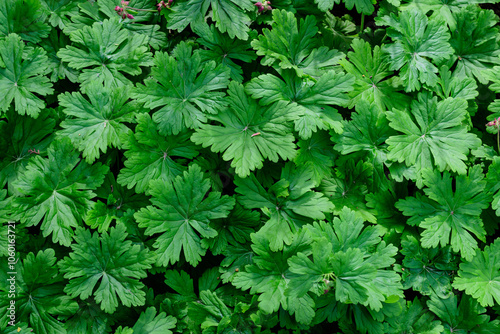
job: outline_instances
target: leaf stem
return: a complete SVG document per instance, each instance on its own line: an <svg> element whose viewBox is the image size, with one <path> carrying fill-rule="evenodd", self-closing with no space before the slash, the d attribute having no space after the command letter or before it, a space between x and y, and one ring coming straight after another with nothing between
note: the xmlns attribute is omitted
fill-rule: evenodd
<svg viewBox="0 0 500 334"><path fill-rule="evenodd" d="M365 15L363 14L361 14L361 18L360 29L360 33L362 33L364 29L364 23Z"/></svg>
<svg viewBox="0 0 500 334"><path fill-rule="evenodd" d="M500 155L500 127L497 123L497 148Z"/></svg>

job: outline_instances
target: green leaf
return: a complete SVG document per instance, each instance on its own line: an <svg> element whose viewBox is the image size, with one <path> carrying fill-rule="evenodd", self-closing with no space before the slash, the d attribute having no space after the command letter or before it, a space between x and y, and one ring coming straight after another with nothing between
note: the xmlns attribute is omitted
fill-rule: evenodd
<svg viewBox="0 0 500 334"><path fill-rule="evenodd" d="M333 134L332 140L335 144L335 149L344 155L355 152L362 151L367 153L366 160L372 164L374 168L374 179L377 189L385 190L388 186L387 179L385 175L384 166L387 160L387 148L386 139L396 133L390 126L385 114L374 104L370 104L364 100L360 100L356 105L356 112L351 114L352 121L347 122L343 121L344 129L342 134Z"/></svg>
<svg viewBox="0 0 500 334"><path fill-rule="evenodd" d="M163 135L177 134L187 128L198 128L208 120L205 113L216 114L217 110L225 105L223 98L225 94L217 90L226 88L229 82L230 70L221 65L216 66L214 61L202 63L199 52L192 52L192 47L182 41L174 50L173 56L160 52L156 53L152 70L152 78L144 81L145 85L139 84L136 89L132 92L131 97L135 98L140 102L144 102L146 107L152 109L161 108L153 113L153 119L159 126L159 132Z"/></svg>
<svg viewBox="0 0 500 334"><path fill-rule="evenodd" d="M281 179L267 191L262 186L254 175L244 179L240 178L234 179L237 187L235 191L242 195L237 199L243 206L249 209L260 208L269 218L265 224L256 234L261 235L267 235L270 241L270 250L276 251L282 249L284 244L290 245L293 240L294 234L299 228L312 220L325 219L325 213L333 211L333 204L320 193L312 190L315 185L313 178L313 171L309 164L298 167L289 162L282 170Z"/></svg>
<svg viewBox="0 0 500 334"><path fill-rule="evenodd" d="M165 267L180 260L180 252L183 251L184 257L191 265L196 266L207 249L202 246L201 238L212 238L217 236L217 231L210 226L210 220L227 217L235 203L234 199L226 195L222 196L217 192L211 192L204 198L210 188L210 181L204 178L199 165L193 165L181 176L177 176L174 181L155 180L150 182L151 201L153 205L142 209L134 215L139 223L139 227L146 227L145 235L161 234L155 241L154 246L158 255L157 264Z"/></svg>
<svg viewBox="0 0 500 334"><path fill-rule="evenodd" d="M356 163L354 159L347 159L343 164L335 168L335 175L324 178L319 186L319 190L336 206L332 213L338 215L345 206L358 213L364 219L370 222L376 222L376 218L371 210L366 206L365 196L368 192L368 186L370 185L373 172L373 166L369 163L360 160Z"/></svg>
<svg viewBox="0 0 500 334"><path fill-rule="evenodd" d="M295 129L303 140L310 138L312 134L318 130L334 129L338 133L342 132L342 128L340 122L342 118L335 108L331 105L346 106L348 101L347 92L351 91L354 79L351 75L332 71L325 72L316 82L307 78L300 78L296 76L295 71L285 70L281 71L282 80L273 74L264 74L254 79L246 85L246 92L252 95L255 100L261 98L260 105L269 105L278 101L284 101L289 103L289 108L300 114L299 118L295 120Z"/></svg>
<svg viewBox="0 0 500 334"><path fill-rule="evenodd" d="M499 31L497 26L499 19L492 10L483 10L478 6L470 5L454 13L453 16L457 23L457 29L452 31L450 42L455 51L456 57L454 56L449 63L450 67L456 64L454 75L463 78L470 78L474 77L482 84L489 82L482 72L493 67L500 64L500 44Z"/></svg>
<svg viewBox="0 0 500 334"><path fill-rule="evenodd" d="M326 16L322 23L320 27L322 38L322 44L332 49L336 49L345 52L350 48L353 40L357 34L356 31L356 26L350 17L340 17L334 16L331 12L327 11Z"/></svg>
<svg viewBox="0 0 500 334"><path fill-rule="evenodd" d="M13 186L22 196L15 198L14 204L18 211L22 213L22 222L28 226L37 225L42 221L41 228L43 236L46 237L52 234L52 241L69 247L74 228L80 225L85 214L93 205L92 199L97 195L93 192L103 181L104 177L108 170L108 166L104 166L99 163L92 165L80 160L79 155L73 148L68 138L52 142L48 149L48 158L45 159L38 155L29 162L23 174L15 181Z"/></svg>
<svg viewBox="0 0 500 334"><path fill-rule="evenodd" d="M117 179L118 183L130 189L134 187L136 192L149 192L149 181L160 179L166 181L172 180L186 169L183 165L180 159L173 159L176 157L191 159L198 155L198 148L188 140L192 133L184 131L176 135L165 137L159 134L156 125L148 114L136 114L138 125L136 126L135 133L128 133L126 137L122 139L126 157L125 166L121 169Z"/></svg>
<svg viewBox="0 0 500 334"><path fill-rule="evenodd" d="M333 220L332 225L322 222L307 226L307 231L313 239L312 248L312 260L305 254L299 253L288 261L292 273L288 291L293 295L301 296L309 291L321 296L333 289L335 290L335 299L343 303L363 304L376 311L382 309L382 303L390 296L403 296L399 275L391 270L386 270L393 264L397 249L391 245L387 245L380 239L381 229L370 227L364 228L363 220L350 209L345 208L340 212L340 217Z"/></svg>
<svg viewBox="0 0 500 334"><path fill-rule="evenodd" d="M444 329L439 320L435 320L435 317L426 308L425 310L418 298L416 298L412 301L407 301L401 313L396 317L388 317L389 331L386 333L397 334L403 333L426 334L438 334L443 333Z"/></svg>
<svg viewBox="0 0 500 334"><path fill-rule="evenodd" d="M42 10L48 17L48 22L54 27L58 27L62 29L70 22L69 17L71 17L79 14L79 10L78 5L84 1L82 0L41 0L41 4Z"/></svg>
<svg viewBox="0 0 500 334"><path fill-rule="evenodd" d="M55 334L66 333L64 324L56 318L62 316L70 316L78 310L78 304L63 292L64 282L55 264L57 260L53 249L49 248L35 254L29 253L24 260L17 263L15 270L7 267L6 259L0 272L0 325L2 329L11 319L7 317L11 299L15 301L15 312L16 320L21 319L29 323L36 333L47 334ZM15 298L11 296L11 283L15 284ZM14 276L8 273L15 272ZM14 282L10 279L14 278Z"/></svg>
<svg viewBox="0 0 500 334"><path fill-rule="evenodd" d="M486 309L482 307L473 299L466 295L462 295L460 302L457 304L457 295L453 295L446 299L441 299L431 295L431 299L427 303L429 310L436 314L441 319L444 329L444 333L454 333L458 332L471 333L495 333L499 331L500 327L500 321L496 320L490 322L490 316L485 313Z"/></svg>
<svg viewBox="0 0 500 334"><path fill-rule="evenodd" d="M355 6L358 13L365 15L371 15L375 9L371 0L343 0L345 6L348 10L352 10L354 6ZM323 11L328 11L332 9L335 4L339 4L341 0L314 0L318 5L319 9Z"/></svg>
<svg viewBox="0 0 500 334"><path fill-rule="evenodd" d="M135 76L142 73L141 66L149 66L153 65L152 54L148 51L146 36L135 34L123 28L116 16L111 19L97 22L91 26L85 26L81 29L71 32L70 39L74 44L59 50L57 54L64 62L68 62L70 67L82 71L79 77L82 93L86 91L90 83L97 82L108 88L114 88L126 86L132 84L131 80L124 75Z"/></svg>
<svg viewBox="0 0 500 334"><path fill-rule="evenodd" d="M141 249L141 245L134 245L128 240L125 226L120 224L110 229L109 233L105 232L100 235L96 232L92 235L89 230L79 228L75 235L75 243L71 244L72 252L58 263L59 267L65 278L70 279L64 291L73 297L79 296L83 301L93 295L97 303L101 305L101 309L108 313L113 313L119 305L130 306L144 306L145 300L144 284L138 280L147 277L145 269L150 269L154 258L147 249Z"/></svg>
<svg viewBox="0 0 500 334"><path fill-rule="evenodd" d="M39 44L47 52L48 60L48 67L47 72L50 73L50 81L57 82L58 80L68 78L71 82L76 83L78 80L79 71L70 67L57 56L57 52L61 49L65 48L70 42L69 38L61 32L59 32L55 29L53 29L50 34L48 38L42 40Z"/></svg>
<svg viewBox="0 0 500 334"><path fill-rule="evenodd" d="M181 2L175 2L171 10L167 15L168 21L168 29L172 29L182 31L190 24L192 26L203 22L209 8L210 7L212 11L212 17L215 22L216 27L223 33L227 32L230 38L234 39L235 37L246 41L250 35L248 35L250 20L249 16L245 12L253 9L253 3L249 0L188 0Z"/></svg>
<svg viewBox="0 0 500 334"><path fill-rule="evenodd" d="M195 32L201 37L196 40L206 48L198 51L203 62L213 60L218 64L221 64L231 70L231 79L241 82L243 81L243 71L241 66L234 61L239 62L249 63L257 58L257 55L251 49L250 42L231 38L217 30L214 25L200 24L195 26ZM251 40L257 35L255 31L251 31L250 34Z"/></svg>
<svg viewBox="0 0 500 334"><path fill-rule="evenodd" d="M98 198L105 199L107 202L97 201L93 208L88 211L84 220L86 224L95 229L97 228L100 233L108 230L112 221L115 220L117 224L124 224L129 228L132 219L132 226L136 227L137 225L133 219L133 214L141 208L149 205L149 198L132 190L127 189L118 184L115 180L114 174L109 171L103 183L95 192ZM133 231L138 228L133 229L128 229L129 233L138 236Z"/></svg>
<svg viewBox="0 0 500 334"><path fill-rule="evenodd" d="M0 111L7 111L13 102L16 111L21 115L27 114L32 117L37 118L40 112L47 105L37 95L45 96L53 93L52 85L47 77L44 76L48 66L48 60L45 52L42 48L36 47L35 48L27 47L18 35L14 34L10 34L4 39L0 39L0 94L2 98L0 102Z"/></svg>
<svg viewBox="0 0 500 334"><path fill-rule="evenodd" d="M41 8L41 1L37 0L0 0L0 37L8 36L10 34L17 34L25 41L33 43L37 43L43 38L47 37L51 29L48 25L44 23L45 17Z"/></svg>
<svg viewBox="0 0 500 334"><path fill-rule="evenodd" d="M449 246L442 248L423 248L415 237L408 235L401 242L402 247L401 252L405 257L399 270L402 274L403 278L403 286L405 290L411 288L415 291L418 291L424 295L430 295L435 294L441 298L448 298L451 291L451 282L453 273L457 270L457 266L455 258Z"/></svg>
<svg viewBox="0 0 500 334"><path fill-rule="evenodd" d="M260 225L260 216L258 212L246 210L241 206L237 204L228 216L229 217L210 221L211 225L217 232L217 236L214 238L201 240L204 248L209 248L215 256L222 253L227 249L228 245L233 245L244 244L250 241L250 234L255 232L256 228Z"/></svg>
<svg viewBox="0 0 500 334"><path fill-rule="evenodd" d="M80 151L87 162L92 163L101 156L101 152L106 153L108 147L115 147L119 149L123 146L120 137L131 131L124 123L132 123L134 120L133 114L138 108L138 106L129 102L128 92L129 92L128 86L122 89L116 89L103 88L99 83L93 82L87 86L86 93L88 99L84 98L80 92L60 94L58 97L60 105L64 107L63 112L72 118L66 118L60 125L63 129L57 132L58 137L66 137L70 138L74 146Z"/></svg>
<svg viewBox="0 0 500 334"><path fill-rule="evenodd" d="M317 48L318 40L314 38L318 31L315 18L310 15L303 19L298 23L293 13L276 9L272 11L273 18L272 31L264 27L263 34L258 36L258 39L253 40L251 44L256 51L257 55L265 57L261 61L262 65L270 66L276 63L281 69L294 69L299 77L306 75L316 76L320 76L324 70L332 69L333 66L336 65L343 54L335 50L330 50L324 46Z"/></svg>
<svg viewBox="0 0 500 334"><path fill-rule="evenodd" d="M21 116L12 110L6 114L8 122L0 122L0 131L3 135L0 139L0 186L4 186L7 181L9 194L18 194L13 186L13 182L18 179L19 175L23 174L28 163L34 157L39 154L45 155L47 149L53 138L52 133L55 126L55 122L48 113L44 113L36 119L26 116Z"/></svg>
<svg viewBox="0 0 500 334"><path fill-rule="evenodd" d="M438 69L430 60L436 63L449 58L452 54L453 50L449 43L450 35L442 22L437 20L430 20L419 10L414 9L400 12L398 18L393 14L389 17L382 17L378 23L380 25L386 25L390 27L387 31L388 35L394 40L394 43L385 46L381 49L390 58L390 70L399 70L402 81L406 84L405 91L410 92L420 90L421 84L426 84L433 88L437 83L437 75Z"/></svg>
<svg viewBox="0 0 500 334"><path fill-rule="evenodd" d="M486 234L480 215L483 209L488 207L489 199L485 190L486 182L480 165L476 165L469 169L469 175L460 175L455 178L455 191L453 191L452 178L449 172L445 171L442 176L438 171L425 170L423 174L423 182L426 187L424 191L427 197L421 198L409 198L397 201L396 206L406 216L413 216L414 223L419 223L419 226L425 230L421 235L421 243L424 248L435 247L439 245L443 247L451 243L454 252L460 252L460 255L468 261L472 259L478 246L475 236L484 243ZM419 205L423 205L427 207L423 210Z"/></svg>
<svg viewBox="0 0 500 334"><path fill-rule="evenodd" d="M297 166L309 163L314 172L314 176L313 179L317 185L319 184L323 178L331 175L333 170L335 154L332 147L329 135L324 131L320 131L313 133L310 138L306 140L300 139L297 144L299 148L295 157L294 162Z"/></svg>
<svg viewBox="0 0 500 334"><path fill-rule="evenodd" d="M78 299L78 311L72 316L65 321L65 327L68 334L82 334L80 333L96 334L111 333L111 326L117 321L114 317L102 311L99 305L95 301L92 296L83 301Z"/></svg>
<svg viewBox="0 0 500 334"><path fill-rule="evenodd" d="M467 133L467 127L462 123L467 113L465 100L450 98L438 102L436 97L432 97L429 93L419 93L418 100L414 100L411 105L411 111L402 111L395 109L386 113L392 128L404 134L389 137L386 142L389 146L388 158L395 161L405 162L406 166L416 165L417 177L417 185L421 186L421 174L423 169L437 167L440 172L448 168L460 174L466 174L466 166L464 162L467 158L466 154L472 149L476 148L482 143L475 134Z"/></svg>
<svg viewBox="0 0 500 334"><path fill-rule="evenodd" d="M229 107L210 117L224 126L206 124L196 131L190 139L195 143L204 147L211 146L212 152L225 152L222 156L224 160L228 161L232 160L231 166L235 167L237 176L244 177L250 175L251 171L262 168L264 159L268 159L274 162L278 161L279 157L285 160L293 159L296 153L295 149L294 138L290 130L291 126L289 121L294 120L298 117L296 113L287 110L287 102L280 101L265 108L260 107L257 102L246 95L242 85L236 82L231 82L229 86L229 96L227 100Z"/></svg>
<svg viewBox="0 0 500 334"><path fill-rule="evenodd" d="M402 82L395 77L390 77L394 72L389 70L390 62L382 56L381 50L379 46L374 46L373 51L369 43L359 39L354 39L351 45L353 51L348 52L347 57L339 61L340 65L349 73L355 76L354 90L350 94L351 99L347 107L351 108L363 101L374 103L383 111L394 108L405 109L409 102L409 97L398 91L402 89Z"/></svg>
<svg viewBox="0 0 500 334"><path fill-rule="evenodd" d="M169 334L173 333L170 329L174 328L177 321L172 315L166 316L166 312L162 312L157 315L156 307L148 307L140 316L136 323L132 328L134 334Z"/></svg>
<svg viewBox="0 0 500 334"><path fill-rule="evenodd" d="M461 263L458 274L453 283L453 287L466 293L474 298L484 307L493 305L500 303L500 262L498 257L500 249L500 239L496 239L493 243L485 247L483 251L477 249L474 256L466 262Z"/></svg>
<svg viewBox="0 0 500 334"><path fill-rule="evenodd" d="M497 216L500 216L500 191L499 193L500 187L500 157L495 156L492 163L489 167L486 179L487 183L487 189L490 194L493 194L493 200L491 204L492 208L494 209Z"/></svg>
<svg viewBox="0 0 500 334"><path fill-rule="evenodd" d="M298 298L287 297L285 293L290 279L290 272L288 267L287 260L298 252L302 252L308 255L307 249L308 245L311 241L304 233L300 233L289 246L284 246L283 251L275 252L270 249L268 236L261 234L252 234L252 249L255 253L252 259L252 264L246 266L244 271L240 270L235 275L231 283L238 288L244 290L250 289L250 294L259 294L259 307L265 314L269 314L278 310L281 305L284 309L288 309L289 302L296 302Z"/></svg>

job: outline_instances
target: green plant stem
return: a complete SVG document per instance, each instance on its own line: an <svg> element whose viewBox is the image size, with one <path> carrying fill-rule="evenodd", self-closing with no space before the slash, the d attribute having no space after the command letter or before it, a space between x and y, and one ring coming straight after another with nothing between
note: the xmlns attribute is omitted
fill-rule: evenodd
<svg viewBox="0 0 500 334"><path fill-rule="evenodd" d="M500 155L500 129L498 125L497 126L497 149Z"/></svg>
<svg viewBox="0 0 500 334"><path fill-rule="evenodd" d="M363 13L361 16L360 31L360 33L362 33L364 29L364 22L365 16Z"/></svg>

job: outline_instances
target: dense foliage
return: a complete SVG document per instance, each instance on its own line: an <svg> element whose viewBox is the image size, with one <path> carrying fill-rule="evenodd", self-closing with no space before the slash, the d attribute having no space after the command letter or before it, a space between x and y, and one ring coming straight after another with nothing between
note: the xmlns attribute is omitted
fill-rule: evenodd
<svg viewBox="0 0 500 334"><path fill-rule="evenodd" d="M497 0L277 0L257 2L250 0L0 0L0 311L0 333L72 334L265 333L478 333L500 333L500 240L497 233L500 213L500 98L500 38ZM15 303L15 322L8 308Z"/></svg>

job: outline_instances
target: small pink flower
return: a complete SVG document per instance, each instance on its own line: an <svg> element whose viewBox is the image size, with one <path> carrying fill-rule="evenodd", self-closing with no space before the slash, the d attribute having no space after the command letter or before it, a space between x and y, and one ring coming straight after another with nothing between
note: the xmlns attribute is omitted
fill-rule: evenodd
<svg viewBox="0 0 500 334"><path fill-rule="evenodd" d="M129 1L126 1L122 0L121 3L122 5L127 6L129 3Z"/></svg>
<svg viewBox="0 0 500 334"><path fill-rule="evenodd" d="M115 10L116 12L120 12L122 10L121 7L117 6L116 5Z"/></svg>

